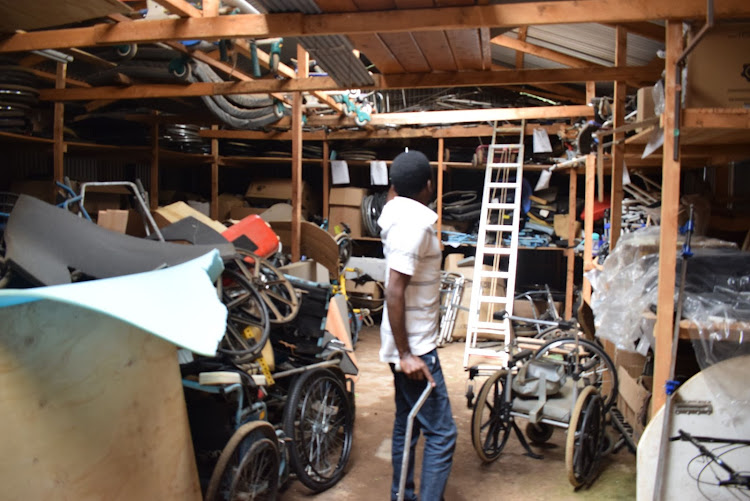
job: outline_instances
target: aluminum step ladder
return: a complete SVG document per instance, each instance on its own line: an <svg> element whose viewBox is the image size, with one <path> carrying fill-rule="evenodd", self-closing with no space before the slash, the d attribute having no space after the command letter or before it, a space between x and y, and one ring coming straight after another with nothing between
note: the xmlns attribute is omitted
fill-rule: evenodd
<svg viewBox="0 0 750 501"><path fill-rule="evenodd" d="M497 144L497 123L494 124L493 139L488 151L473 278L473 282L464 355L464 368L477 367L480 372L491 372L507 366L508 354L505 348L510 345L511 333L509 320L494 320L493 315L504 310L512 315L515 287L521 206L524 150L523 141L525 121L520 128L520 139L518 144ZM479 347L478 340L479 336L496 341L489 347ZM485 269L485 257L491 263L490 270ZM477 365L476 358L482 362Z"/></svg>

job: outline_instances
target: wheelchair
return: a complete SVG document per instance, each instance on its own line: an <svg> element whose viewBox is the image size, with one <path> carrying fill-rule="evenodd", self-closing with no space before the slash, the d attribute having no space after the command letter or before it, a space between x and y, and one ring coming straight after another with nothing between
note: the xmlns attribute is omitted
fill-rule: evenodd
<svg viewBox="0 0 750 501"><path fill-rule="evenodd" d="M509 361L506 367L476 366L469 368L469 378L472 382L479 376L486 376L475 402L471 384L467 395L469 406L473 408L471 424L473 446L481 460L488 463L499 458L513 431L529 457L539 459L543 457L533 452L529 444L542 444L550 439L556 427L566 430L565 462L568 480L576 488L589 483L595 478L601 457L610 451L615 443L607 431L608 414L617 397L618 385L617 373L611 359L597 343L580 337L571 322L555 322L560 330L574 333L550 340L541 345L535 339L513 338L509 347ZM496 318L531 322L535 320L508 315L504 312L499 312ZM517 423L517 419L526 419L525 438Z"/></svg>
<svg viewBox="0 0 750 501"><path fill-rule="evenodd" d="M207 501L252 500L273 500L295 477L312 492L321 492L335 485L344 475L353 440L354 408L354 385L346 376L357 372L343 344L323 329L331 286L309 282L284 275L267 260L248 251L239 250L235 256L225 262L225 270L217 285L217 292L228 309L227 328L216 357L195 359L181 366L199 473Z"/></svg>

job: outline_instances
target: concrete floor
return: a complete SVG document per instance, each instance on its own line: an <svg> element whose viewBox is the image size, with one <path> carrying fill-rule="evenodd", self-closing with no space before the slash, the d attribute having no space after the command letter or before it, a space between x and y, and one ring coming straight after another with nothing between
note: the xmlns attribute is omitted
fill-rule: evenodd
<svg viewBox="0 0 750 501"><path fill-rule="evenodd" d="M575 492L567 479L564 459L565 431L558 428L545 448L535 450L544 454L544 460L535 460L523 455L523 449L515 438L511 437L502 454L494 463L484 465L471 445L471 410L467 408L464 395L467 377L463 367L463 341L442 348L439 353L451 400L454 416L459 432L453 467L445 497L447 501L510 499L556 500L634 500L636 475L635 456L623 449L616 454L604 458L600 475L590 488ZM391 480L390 439L394 411L392 377L389 368L378 360L379 335L377 326L369 328L362 333L356 350L360 371L360 378L356 390L356 418L354 442L347 473L337 485L328 491L313 496L301 483L295 481L281 497L283 501L319 499L328 501L351 500L388 500ZM519 422L522 429L526 423Z"/></svg>

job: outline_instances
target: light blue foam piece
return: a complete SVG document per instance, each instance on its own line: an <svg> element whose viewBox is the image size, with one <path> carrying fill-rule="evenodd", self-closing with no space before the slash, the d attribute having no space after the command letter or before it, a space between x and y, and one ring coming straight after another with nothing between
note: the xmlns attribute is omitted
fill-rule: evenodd
<svg viewBox="0 0 750 501"><path fill-rule="evenodd" d="M66 303L99 312L140 328L172 343L202 355L213 356L225 332L227 313L226 308L218 298L214 283L224 269L218 250L214 250L200 257L179 265L159 270L112 278L54 286L25 289L0 289L0 308L40 300L48 300Z"/></svg>

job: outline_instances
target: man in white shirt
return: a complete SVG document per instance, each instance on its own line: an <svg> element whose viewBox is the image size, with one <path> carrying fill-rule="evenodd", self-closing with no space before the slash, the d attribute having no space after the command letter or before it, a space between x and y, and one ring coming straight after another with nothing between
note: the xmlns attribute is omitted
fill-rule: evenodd
<svg viewBox="0 0 750 501"><path fill-rule="evenodd" d="M433 197L432 172L427 157L420 152L410 151L397 156L391 165L390 178L393 198L386 204L378 221L380 227L387 267L386 280L386 300L381 327L381 360L390 364L394 377L396 412L392 440L393 473L391 499L397 499L408 414L428 383L433 385L433 390L415 419L404 500L417 501L414 483L414 450L421 431L425 438L419 500L438 501L442 499L451 468L457 433L437 352L436 341L439 331L440 283L442 254L434 226L438 215L426 206Z"/></svg>

